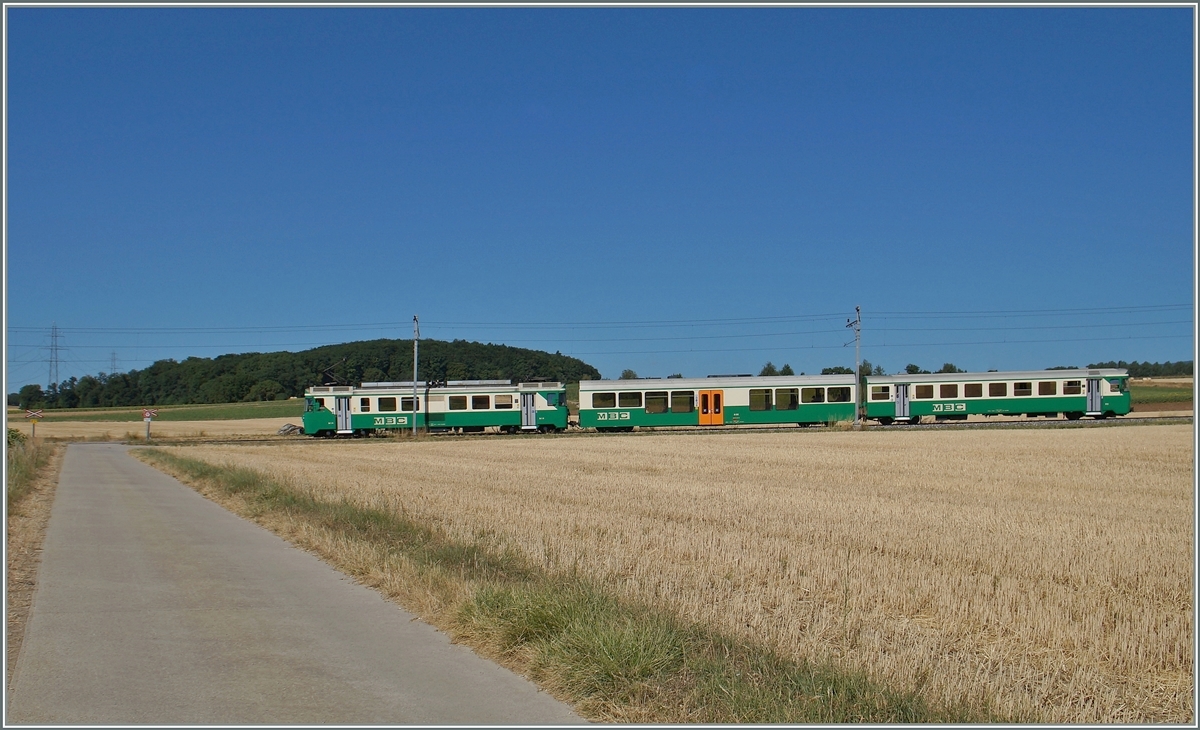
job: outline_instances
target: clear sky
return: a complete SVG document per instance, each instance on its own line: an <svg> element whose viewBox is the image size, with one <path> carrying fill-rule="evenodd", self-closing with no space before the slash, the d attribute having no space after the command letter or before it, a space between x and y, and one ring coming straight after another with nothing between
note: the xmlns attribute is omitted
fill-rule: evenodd
<svg viewBox="0 0 1200 730"><path fill-rule="evenodd" d="M381 337L408 338L417 313L423 337L503 343L577 355L611 378L627 367L645 376L757 373L767 360L810 373L855 359L847 318L862 306L863 357L893 373L905 366L1026 369L1114 360L1190 360L1194 347L1193 11L1189 8L156 8L8 8L6 12L7 391L47 381L52 325L58 326L59 377L146 367L156 359L282 350Z"/></svg>

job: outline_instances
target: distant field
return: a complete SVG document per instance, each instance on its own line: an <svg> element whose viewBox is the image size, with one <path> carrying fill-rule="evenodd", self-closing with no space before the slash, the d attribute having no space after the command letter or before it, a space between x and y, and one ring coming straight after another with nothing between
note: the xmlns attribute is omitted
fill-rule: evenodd
<svg viewBox="0 0 1200 730"><path fill-rule="evenodd" d="M1193 389L1190 379L1181 379L1173 378L1156 381L1131 380L1129 384L1133 404L1191 402L1193 399Z"/></svg>
<svg viewBox="0 0 1200 730"><path fill-rule="evenodd" d="M294 418L298 424L303 414L303 399L244 403L165 406L152 406L159 411L154 421L182 421L241 420L263 418ZM45 409L43 421L142 422L142 408L119 407L115 408L76 409ZM9 422L23 420L23 410L8 408Z"/></svg>
<svg viewBox="0 0 1200 730"><path fill-rule="evenodd" d="M172 447L180 455L259 470L320 500L394 512L467 541L484 537L562 575L582 574L621 595L652 603L689 619L760 642L789 657L827 658L939 703L987 697L1000 716L1033 718L1046 723L1193 723L1193 455L1191 426L1131 426L1119 428L958 431L872 429L864 432L806 431L783 433L659 434L590 438L440 440Z"/></svg>

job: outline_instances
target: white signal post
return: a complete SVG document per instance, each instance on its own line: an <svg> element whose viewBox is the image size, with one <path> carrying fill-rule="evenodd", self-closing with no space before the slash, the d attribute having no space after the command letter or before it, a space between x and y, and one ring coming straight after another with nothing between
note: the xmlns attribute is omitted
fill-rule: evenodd
<svg viewBox="0 0 1200 730"><path fill-rule="evenodd" d="M157 409L143 409L143 419L146 424L146 441L149 442L150 438L150 425L153 417L157 415Z"/></svg>
<svg viewBox="0 0 1200 730"><path fill-rule="evenodd" d="M25 414L25 418L29 419L31 423L31 438L36 438L36 425L43 416L43 410L26 410Z"/></svg>
<svg viewBox="0 0 1200 730"><path fill-rule="evenodd" d="M417 434L418 388L417 384L419 325L418 316L414 315L413 319L414 327L414 334L413 338L414 354L413 379L412 422L412 433L415 438Z"/></svg>

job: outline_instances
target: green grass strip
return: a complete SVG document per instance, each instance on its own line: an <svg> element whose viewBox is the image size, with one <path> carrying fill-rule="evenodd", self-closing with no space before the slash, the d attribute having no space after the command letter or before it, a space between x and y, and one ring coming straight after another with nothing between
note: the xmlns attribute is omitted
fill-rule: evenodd
<svg viewBox="0 0 1200 730"><path fill-rule="evenodd" d="M304 400L283 400L242 403L165 406L153 406L158 410L157 421L235 420L261 418L295 418L298 425L303 416ZM141 422L142 416L142 407L113 407L109 408L68 409L44 409L43 421L95 422Z"/></svg>
<svg viewBox="0 0 1200 730"><path fill-rule="evenodd" d="M966 701L949 708L933 708L916 693L895 691L869 679L864 673L824 663L791 660L746 640L730 638L701 625L687 623L660 609L620 599L577 577L552 575L532 565L515 552L490 545L455 542L440 531L397 514L343 502L323 502L251 469L215 465L149 448L140 453L195 480L202 480L246 500L255 512L280 511L406 557L420 569L465 580L472 589L467 600L449 610L458 638L505 654L521 656L535 679L575 702L582 712L596 719L647 722L768 723L952 723L1012 721L991 715L986 700Z"/></svg>

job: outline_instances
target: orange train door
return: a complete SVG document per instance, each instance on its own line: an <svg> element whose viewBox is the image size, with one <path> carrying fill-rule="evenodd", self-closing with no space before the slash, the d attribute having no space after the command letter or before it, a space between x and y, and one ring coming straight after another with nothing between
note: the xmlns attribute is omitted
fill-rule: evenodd
<svg viewBox="0 0 1200 730"><path fill-rule="evenodd" d="M699 425L724 425L724 415L723 390L703 390L699 392L700 404Z"/></svg>

